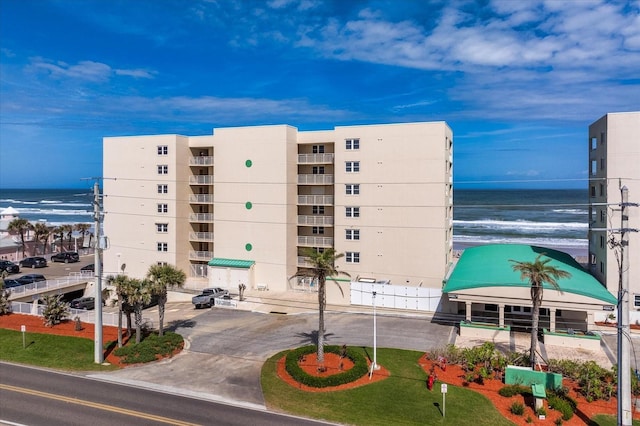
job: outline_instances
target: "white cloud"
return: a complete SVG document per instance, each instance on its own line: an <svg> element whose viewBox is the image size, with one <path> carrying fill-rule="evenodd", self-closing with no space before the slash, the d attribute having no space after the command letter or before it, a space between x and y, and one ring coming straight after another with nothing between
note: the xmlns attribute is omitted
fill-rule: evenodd
<svg viewBox="0 0 640 426"><path fill-rule="evenodd" d="M86 81L93 82L103 82L108 81L113 75L141 78L153 78L153 72L147 70L137 69L115 69L104 63L86 60L81 61L74 65L61 61L56 62L40 57L31 58L31 62L28 68L38 71L44 72L55 78Z"/></svg>

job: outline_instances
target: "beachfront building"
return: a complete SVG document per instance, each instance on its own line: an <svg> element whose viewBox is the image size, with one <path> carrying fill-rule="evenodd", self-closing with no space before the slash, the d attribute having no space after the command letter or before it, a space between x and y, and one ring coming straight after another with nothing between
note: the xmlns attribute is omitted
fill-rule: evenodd
<svg viewBox="0 0 640 426"><path fill-rule="evenodd" d="M452 244L453 221L452 132L445 122L418 122L414 123L336 127L325 131L302 131L286 125L220 128L205 136L158 135L104 138L104 231L111 245L104 253L104 269L107 274L123 272L136 277L143 276L151 264L170 263L187 272L189 287L219 286L233 290L243 283L247 288L283 291L306 286L311 289L315 283L289 279L300 269L309 265L303 254L305 247L320 250L331 248L344 255L336 266L351 275L351 281L370 282L382 281L407 287L440 289L453 255ZM330 303L349 303L349 290L338 292L328 294Z"/></svg>
<svg viewBox="0 0 640 426"><path fill-rule="evenodd" d="M630 203L640 203L640 112L607 113L589 126L589 171L590 175L589 186L589 248L590 272L611 292L617 295L619 284L618 248L609 242L620 242L621 216L621 187L627 187ZM631 309L638 314L632 312L630 319L632 323L640 319L640 266L638 262L640 249L640 232L628 232L629 242L630 267L628 272ZM640 229L640 207L628 207L628 227L636 230Z"/></svg>

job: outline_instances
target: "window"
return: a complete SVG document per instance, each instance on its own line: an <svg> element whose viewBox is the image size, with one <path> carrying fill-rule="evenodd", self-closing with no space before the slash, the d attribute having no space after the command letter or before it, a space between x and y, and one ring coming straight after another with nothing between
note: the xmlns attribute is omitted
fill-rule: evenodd
<svg viewBox="0 0 640 426"><path fill-rule="evenodd" d="M591 149L594 150L597 148L597 139L596 137L592 137L591 140Z"/></svg>
<svg viewBox="0 0 640 426"><path fill-rule="evenodd" d="M592 160L591 163L591 174L592 176L596 175L597 171L597 160Z"/></svg>
<svg viewBox="0 0 640 426"><path fill-rule="evenodd" d="M160 155L168 155L168 146L157 146L157 154Z"/></svg>
<svg viewBox="0 0 640 426"><path fill-rule="evenodd" d="M167 194L168 192L168 185L164 184L158 184L157 186L157 190L158 194Z"/></svg>
<svg viewBox="0 0 640 426"><path fill-rule="evenodd" d="M591 197L595 197L596 195L596 189L594 185L593 184L590 188L590 195Z"/></svg>
<svg viewBox="0 0 640 426"><path fill-rule="evenodd" d="M360 185L358 184L346 184L345 187L345 194L348 195L359 195L360 193Z"/></svg>
<svg viewBox="0 0 640 426"><path fill-rule="evenodd" d="M160 203L158 204L157 205L157 212L160 213L168 213L168 204L164 203Z"/></svg>
<svg viewBox="0 0 640 426"><path fill-rule="evenodd" d="M167 252L168 250L168 243L164 242L158 242L157 245L157 251L162 252Z"/></svg>
<svg viewBox="0 0 640 426"><path fill-rule="evenodd" d="M360 207L346 207L346 217L351 218L361 217L360 216Z"/></svg>
<svg viewBox="0 0 640 426"><path fill-rule="evenodd" d="M325 167L323 166L313 166L312 171L312 172L314 175L321 174L325 174Z"/></svg>
<svg viewBox="0 0 640 426"><path fill-rule="evenodd" d="M600 235L600 248L604 248L605 246L605 237L602 235Z"/></svg>
<svg viewBox="0 0 640 426"><path fill-rule="evenodd" d="M602 209L600 212L600 222L602 223L606 222L606 210Z"/></svg>
<svg viewBox="0 0 640 426"><path fill-rule="evenodd" d="M605 144L605 134L606 133L602 132L600 134L600 144L603 145Z"/></svg>
<svg viewBox="0 0 640 426"><path fill-rule="evenodd" d="M346 260L346 263L359 263L360 261L360 253L358 252L346 252L345 256Z"/></svg>
<svg viewBox="0 0 640 426"><path fill-rule="evenodd" d="M601 182L601 184L599 184L599 196L604 196L605 189L604 191L604 186Z"/></svg>
<svg viewBox="0 0 640 426"><path fill-rule="evenodd" d="M168 174L168 165L158 165L157 168L158 174L164 175Z"/></svg>
<svg viewBox="0 0 640 426"><path fill-rule="evenodd" d="M345 146L346 150L359 150L359 139L346 139L345 142Z"/></svg>
<svg viewBox="0 0 640 426"><path fill-rule="evenodd" d="M156 228L158 233L167 233L168 231L168 224L166 223L156 223Z"/></svg>
<svg viewBox="0 0 640 426"><path fill-rule="evenodd" d="M360 170L360 162L358 161L347 161L349 162L345 162L346 167L345 168L347 173L352 173L361 171Z"/></svg>
<svg viewBox="0 0 640 426"><path fill-rule="evenodd" d="M325 213L325 206L312 206L312 214L317 215L324 215Z"/></svg>
<svg viewBox="0 0 640 426"><path fill-rule="evenodd" d="M605 168L605 160L606 159L602 158L600 160L600 170L604 170Z"/></svg>
<svg viewBox="0 0 640 426"><path fill-rule="evenodd" d="M494 304L485 304L485 310L487 311L494 312L498 312L498 305Z"/></svg>
<svg viewBox="0 0 640 426"><path fill-rule="evenodd" d="M640 308L640 295L634 295L634 307L636 308Z"/></svg>
<svg viewBox="0 0 640 426"><path fill-rule="evenodd" d="M168 264L167 262L159 261L158 261L155 263L159 266L167 266Z"/></svg>
<svg viewBox="0 0 640 426"><path fill-rule="evenodd" d="M325 232L325 228L323 227L318 227L314 226L312 229L312 233L315 235L323 235Z"/></svg>
<svg viewBox="0 0 640 426"><path fill-rule="evenodd" d="M360 238L360 230L358 229L347 229L345 230L346 234L345 236L346 240L359 240Z"/></svg>
<svg viewBox="0 0 640 426"><path fill-rule="evenodd" d="M312 148L312 153L317 154L321 153L325 153L325 146L323 145L313 145Z"/></svg>

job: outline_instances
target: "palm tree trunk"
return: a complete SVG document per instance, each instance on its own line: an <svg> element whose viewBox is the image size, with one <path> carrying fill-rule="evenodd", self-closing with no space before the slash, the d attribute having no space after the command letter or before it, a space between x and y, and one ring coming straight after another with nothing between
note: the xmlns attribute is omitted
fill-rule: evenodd
<svg viewBox="0 0 640 426"><path fill-rule="evenodd" d="M142 316L142 306L141 304L137 304L135 308L135 313L136 335L136 344L140 343L141 342L141 338Z"/></svg>
<svg viewBox="0 0 640 426"><path fill-rule="evenodd" d="M318 294L319 304L319 321L317 341L317 359L319 371L324 369L324 337L325 333L324 314L326 298L325 297L325 281L323 278L319 278Z"/></svg>
<svg viewBox="0 0 640 426"><path fill-rule="evenodd" d="M537 356L536 356L538 336L539 317L540 307L540 302L538 298L533 299L532 318L531 343L530 352L531 368L535 370Z"/></svg>
<svg viewBox="0 0 640 426"><path fill-rule="evenodd" d="M161 295L158 300L159 325L159 336L162 337L163 335L163 328L165 311L165 307L166 299L167 299L166 294L165 295Z"/></svg>
<svg viewBox="0 0 640 426"><path fill-rule="evenodd" d="M122 318L123 314L122 307L122 298L119 294L118 297L118 346L119 348L123 346L122 335Z"/></svg>

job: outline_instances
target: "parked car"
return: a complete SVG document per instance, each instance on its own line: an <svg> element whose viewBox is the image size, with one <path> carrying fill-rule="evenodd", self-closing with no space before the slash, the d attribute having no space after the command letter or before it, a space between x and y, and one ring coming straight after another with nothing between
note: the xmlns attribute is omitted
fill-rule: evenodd
<svg viewBox="0 0 640 426"><path fill-rule="evenodd" d="M20 272L19 265L7 260L0 260L0 273L5 272L5 271L9 274L18 273Z"/></svg>
<svg viewBox="0 0 640 426"><path fill-rule="evenodd" d="M95 301L94 297L80 297L82 298L77 298L72 300L70 304L70 307L74 309L80 309L93 310L95 307Z"/></svg>
<svg viewBox="0 0 640 426"><path fill-rule="evenodd" d="M84 272L95 272L95 264L93 263L91 264L89 264L81 268L81 271ZM102 264L101 265L102 267Z"/></svg>
<svg viewBox="0 0 640 426"><path fill-rule="evenodd" d="M149 302L143 305L143 309L158 305L159 298L160 297L156 295L152 295ZM127 301L123 302L123 310L125 311L129 309L129 305Z"/></svg>
<svg viewBox="0 0 640 426"><path fill-rule="evenodd" d="M51 261L54 262L59 262L70 263L77 262L80 260L79 256L77 252L60 252L62 253L58 253L51 256Z"/></svg>
<svg viewBox="0 0 640 426"><path fill-rule="evenodd" d="M47 260L43 257L30 257L23 259L19 262L19 266L23 268L28 267L33 268L37 268L46 267L47 265Z"/></svg>
<svg viewBox="0 0 640 426"><path fill-rule="evenodd" d="M5 279L4 282L4 287L7 288L18 287L23 285L18 280L12 279Z"/></svg>
<svg viewBox="0 0 640 426"><path fill-rule="evenodd" d="M204 306L209 307L215 305L215 299L229 294L228 290L216 287L217 288L207 288L203 289L201 294L192 298L192 302L196 309Z"/></svg>
<svg viewBox="0 0 640 426"><path fill-rule="evenodd" d="M26 274L28 275L24 275L16 280L17 281L22 285L30 284L35 282L46 281L46 279L43 275L39 274Z"/></svg>

